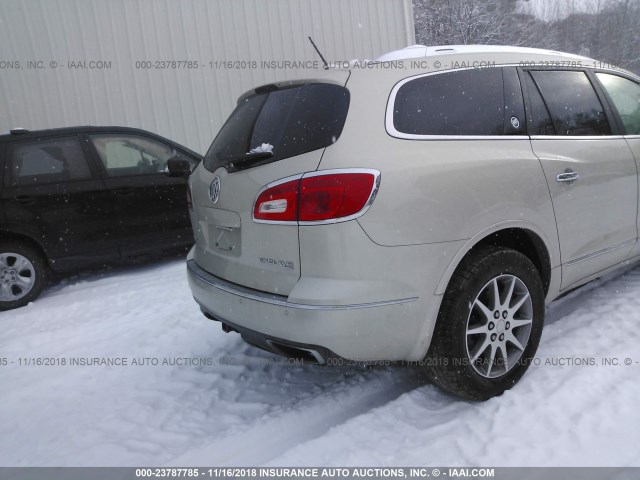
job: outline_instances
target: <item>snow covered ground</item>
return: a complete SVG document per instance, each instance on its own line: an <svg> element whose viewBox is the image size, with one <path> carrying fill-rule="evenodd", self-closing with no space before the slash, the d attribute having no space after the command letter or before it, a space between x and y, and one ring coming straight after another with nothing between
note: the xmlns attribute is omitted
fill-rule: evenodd
<svg viewBox="0 0 640 480"><path fill-rule="evenodd" d="M417 370L402 367L336 368L296 365L244 344L237 334L224 334L218 324L204 319L190 296L184 262L174 259L151 265L76 276L48 289L36 303L19 310L0 313L0 466L272 465L355 466L451 465L514 466L640 466L640 267L592 285L563 299L550 309L539 352L540 365L533 365L520 383L504 395L481 404L457 400L424 383ZM126 359L127 365L69 366L70 358ZM24 365L33 358L66 359L66 365ZM602 358L616 358L620 365L601 365ZM576 365L573 357L589 363L593 358L597 365ZM547 360L564 364L546 365Z"/></svg>

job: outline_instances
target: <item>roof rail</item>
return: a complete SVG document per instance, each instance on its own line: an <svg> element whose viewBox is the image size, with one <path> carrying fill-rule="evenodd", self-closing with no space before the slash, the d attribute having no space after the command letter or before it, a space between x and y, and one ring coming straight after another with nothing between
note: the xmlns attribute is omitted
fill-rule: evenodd
<svg viewBox="0 0 640 480"><path fill-rule="evenodd" d="M428 57L434 55L475 53L480 54L512 53L513 54L533 54L589 60L588 58L578 55L550 50L515 46L493 45L451 45L427 46L418 44L406 47L402 49L386 53L378 57L375 61L388 61L424 57Z"/></svg>

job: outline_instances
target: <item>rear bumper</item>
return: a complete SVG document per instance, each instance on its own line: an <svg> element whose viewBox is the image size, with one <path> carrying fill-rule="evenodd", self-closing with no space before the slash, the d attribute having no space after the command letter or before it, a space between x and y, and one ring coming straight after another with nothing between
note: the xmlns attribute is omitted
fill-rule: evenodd
<svg viewBox="0 0 640 480"><path fill-rule="evenodd" d="M194 297L207 317L220 321L229 328L238 331L246 341L262 348L286 355L296 350L308 351L308 360L323 363L327 358L340 357L356 361L397 360L414 360L418 332L416 328L424 311L421 300L417 297L403 298L363 304L318 305L289 302L286 297L253 290L231 283L213 275L199 267L190 255L187 263L188 279Z"/></svg>

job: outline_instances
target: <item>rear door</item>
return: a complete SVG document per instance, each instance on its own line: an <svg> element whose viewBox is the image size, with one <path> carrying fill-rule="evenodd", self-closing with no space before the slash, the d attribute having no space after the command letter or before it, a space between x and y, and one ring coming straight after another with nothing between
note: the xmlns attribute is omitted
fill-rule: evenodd
<svg viewBox="0 0 640 480"><path fill-rule="evenodd" d="M122 133L95 133L87 136L103 172L105 185L110 192L117 224L120 251L125 256L162 248L166 248L188 244L193 239L187 206L187 180L183 178L172 178L165 174L168 159L179 156L189 159L194 169L198 161L179 151L172 145L142 134Z"/></svg>
<svg viewBox="0 0 640 480"><path fill-rule="evenodd" d="M214 141L201 166L191 177L194 208L193 222L196 239L195 261L205 270L229 281L252 288L281 295L290 293L300 276L298 222L270 223L258 222L253 219L254 203L261 190L271 183L293 178L317 169L325 148L338 139L346 118L349 102L349 91L340 85L324 83L297 84L261 88L242 98ZM344 83L347 72L335 72ZM271 151L273 156L263 154Z"/></svg>
<svg viewBox="0 0 640 480"><path fill-rule="evenodd" d="M57 137L18 140L7 142L6 157L5 183L2 195L6 219L5 228L10 231L27 235L42 245L52 261L54 267L71 268L96 260L113 260L119 256L114 231L111 203L103 183L87 158L87 151L76 134Z"/></svg>
<svg viewBox="0 0 640 480"><path fill-rule="evenodd" d="M635 158L636 164L640 169L640 84L637 79L633 79L609 72L599 72L595 75L605 91L610 103L615 109L624 134L624 137L630 148ZM637 244L632 256L640 255L640 244ZM640 227L640 218L637 223Z"/></svg>
<svg viewBox="0 0 640 480"><path fill-rule="evenodd" d="M605 102L601 101L594 88L592 78L585 71L555 70L525 70L521 72L528 102L528 124L533 151L540 160L547 180L555 212L562 259L562 289L567 289L581 280L627 259L637 238L637 198L638 192L636 164L625 140L619 133Z"/></svg>

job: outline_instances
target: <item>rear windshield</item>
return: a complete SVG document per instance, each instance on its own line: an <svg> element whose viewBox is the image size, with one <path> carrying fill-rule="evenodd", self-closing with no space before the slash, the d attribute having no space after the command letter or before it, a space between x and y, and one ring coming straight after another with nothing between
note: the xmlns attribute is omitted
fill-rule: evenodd
<svg viewBox="0 0 640 480"><path fill-rule="evenodd" d="M349 91L342 86L327 84L305 84L256 94L245 99L238 105L220 131L205 156L204 165L208 170L213 171L222 166L226 166L249 153L271 151L273 156L260 163L264 164L298 155L329 146L338 139L342 131L348 110L350 98Z"/></svg>

